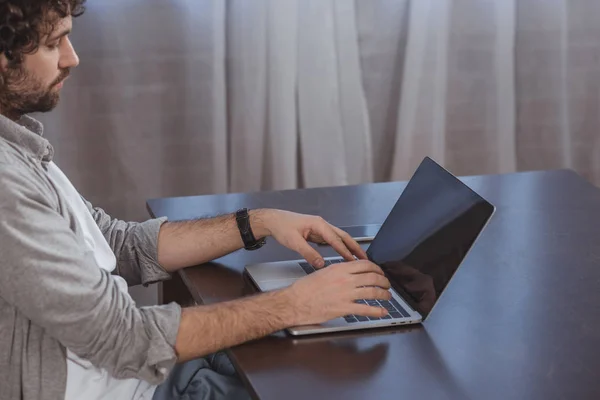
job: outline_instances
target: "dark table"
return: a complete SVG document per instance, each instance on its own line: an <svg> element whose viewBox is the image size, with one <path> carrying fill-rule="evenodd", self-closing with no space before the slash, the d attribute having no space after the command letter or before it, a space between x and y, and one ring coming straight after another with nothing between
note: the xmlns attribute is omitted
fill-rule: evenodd
<svg viewBox="0 0 600 400"><path fill-rule="evenodd" d="M497 212L448 287L440 302L424 324L408 327L296 338L281 333L231 349L230 354L237 369L255 397L262 399L404 399L600 399L600 191L572 171L560 170L462 178L466 183L496 205ZM195 218L230 212L242 207L257 208L270 207L321 215L335 225L382 223L406 184L394 182L355 186L287 191L156 199L147 201L152 216L167 216L172 220ZM236 298L254 291L242 274L244 265L253 262L299 258L296 254L271 241L258 252L238 252L206 265L186 269L164 285L164 301L176 300L183 304L207 304ZM334 255L330 248L319 247L325 256Z"/></svg>

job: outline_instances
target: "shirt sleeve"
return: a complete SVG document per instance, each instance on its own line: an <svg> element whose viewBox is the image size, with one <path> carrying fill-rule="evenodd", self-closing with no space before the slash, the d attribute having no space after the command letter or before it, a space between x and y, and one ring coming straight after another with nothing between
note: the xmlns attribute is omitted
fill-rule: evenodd
<svg viewBox="0 0 600 400"><path fill-rule="evenodd" d="M166 217L146 221L141 223L135 222L125 222L111 217L101 208L93 207L91 203L84 199L84 201L115 255L117 259L117 266L114 273L124 278L130 286L141 284L145 286L153 283L170 279L171 275L162 268L158 261L158 235L161 225L167 221Z"/></svg>
<svg viewBox="0 0 600 400"><path fill-rule="evenodd" d="M0 296L31 321L45 330L66 348L117 378L138 378L157 385L164 380L176 362L175 344L181 316L181 308L176 304L138 308L128 294L120 290L113 276L98 267L84 240L75 235L66 219L57 210L64 207L47 182L24 167L20 169L0 162L0 263ZM148 229L142 229L136 234L142 241ZM151 259L151 254L138 257Z"/></svg>

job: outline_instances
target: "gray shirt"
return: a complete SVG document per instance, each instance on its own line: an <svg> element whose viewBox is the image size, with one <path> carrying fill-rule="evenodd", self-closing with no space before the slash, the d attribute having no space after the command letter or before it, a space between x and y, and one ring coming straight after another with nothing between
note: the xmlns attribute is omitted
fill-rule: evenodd
<svg viewBox="0 0 600 400"><path fill-rule="evenodd" d="M117 378L137 378L156 384L164 380L176 362L174 347L182 309L176 304L138 308L128 295L120 290L110 273L98 267L75 221L75 217L46 174L46 165L53 157L53 147L42 136L42 125L27 115L16 123L0 115L0 369L3 375L0 385L0 399L64 399L66 380L66 348ZM151 220L141 223L128 223L113 219L102 210L86 202L88 208L117 258L115 273L123 277L129 285L148 284L171 277L157 262L157 234L164 219Z"/></svg>

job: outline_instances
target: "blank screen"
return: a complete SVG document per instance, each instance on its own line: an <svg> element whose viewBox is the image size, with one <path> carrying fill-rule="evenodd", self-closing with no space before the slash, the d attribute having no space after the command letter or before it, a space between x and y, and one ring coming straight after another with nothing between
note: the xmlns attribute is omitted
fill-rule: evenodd
<svg viewBox="0 0 600 400"><path fill-rule="evenodd" d="M369 259L381 267L393 286L405 299L414 308L425 318L429 313L491 216L494 210L493 206L463 183L432 160L427 157L420 165L409 182L367 251Z"/></svg>

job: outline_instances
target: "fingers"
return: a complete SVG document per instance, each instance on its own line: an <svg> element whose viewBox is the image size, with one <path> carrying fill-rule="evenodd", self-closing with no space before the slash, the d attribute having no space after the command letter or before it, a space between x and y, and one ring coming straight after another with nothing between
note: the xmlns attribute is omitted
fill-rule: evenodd
<svg viewBox="0 0 600 400"><path fill-rule="evenodd" d="M320 234L324 241L332 247L339 254L344 257L347 261L351 261L355 260L353 254L344 241L332 228L332 226L327 223L325 223Z"/></svg>
<svg viewBox="0 0 600 400"><path fill-rule="evenodd" d="M364 305L355 303L355 304L351 309L352 311L348 314L351 314L369 317L376 317L380 318L386 316L388 313L386 309L382 307Z"/></svg>
<svg viewBox="0 0 600 400"><path fill-rule="evenodd" d="M379 300L390 300L392 296L389 290L387 290L377 287L361 287L356 289L355 294L356 299Z"/></svg>
<svg viewBox="0 0 600 400"><path fill-rule="evenodd" d="M323 257L312 247L311 247L301 235L298 235L296 242L298 243L292 248L296 251L305 259L312 265L316 268L322 268L325 264Z"/></svg>
<svg viewBox="0 0 600 400"><path fill-rule="evenodd" d="M355 274L359 274L371 272L379 274L384 276L384 274L381 268L375 264L369 261L363 260L352 262L344 265L348 272Z"/></svg>
<svg viewBox="0 0 600 400"><path fill-rule="evenodd" d="M312 226L313 233L315 237L320 236L319 244L327 244L331 246L342 256L348 261L352 261L355 260L355 256L361 259L367 260L367 254L356 241L346 232L330 224L320 217L316 217Z"/></svg>
<svg viewBox="0 0 600 400"><path fill-rule="evenodd" d="M390 288L390 282L386 277L379 274L372 272L361 274L354 275L354 277L357 287L366 286L372 286L379 287L386 290Z"/></svg>
<svg viewBox="0 0 600 400"><path fill-rule="evenodd" d="M365 251L361 248L360 244L353 239L348 233L334 226L333 227L334 232L340 237L344 244L350 251L350 252L356 256L360 259L367 260L367 255Z"/></svg>

